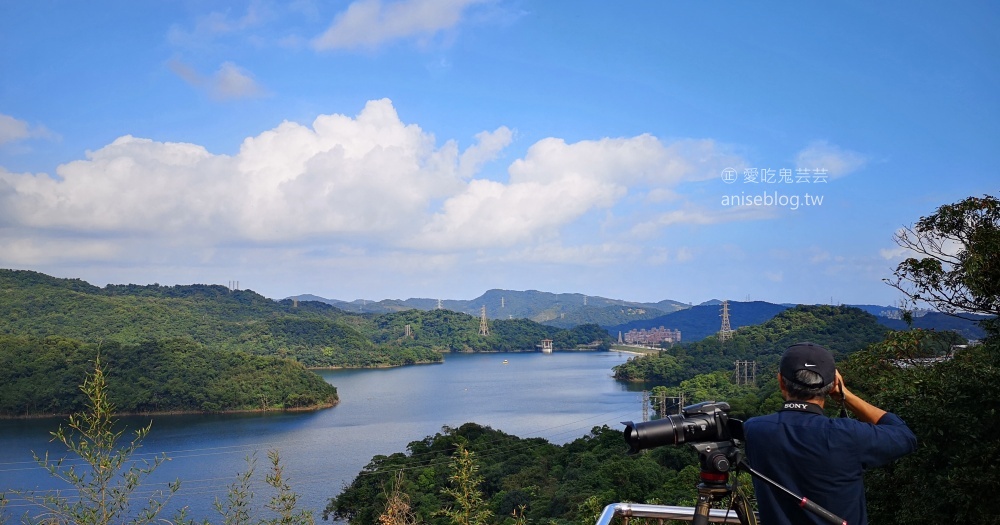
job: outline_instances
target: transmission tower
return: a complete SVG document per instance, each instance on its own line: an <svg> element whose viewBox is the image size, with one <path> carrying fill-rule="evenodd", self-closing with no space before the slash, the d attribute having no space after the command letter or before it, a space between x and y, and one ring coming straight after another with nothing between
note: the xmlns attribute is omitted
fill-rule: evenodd
<svg viewBox="0 0 1000 525"><path fill-rule="evenodd" d="M649 419L650 392L645 390L641 392L643 393L642 402L642 421L648 423Z"/></svg>
<svg viewBox="0 0 1000 525"><path fill-rule="evenodd" d="M679 416L682 412L685 402L684 392L680 392L677 396L667 396L665 392L659 396L658 403L659 408L658 413L660 418L664 418L668 417L668 407L676 407L676 412ZM668 406L668 400L670 403Z"/></svg>
<svg viewBox="0 0 1000 525"><path fill-rule="evenodd" d="M735 361L734 383L738 385L751 385L755 384L756 368L756 361Z"/></svg>
<svg viewBox="0 0 1000 525"><path fill-rule="evenodd" d="M436 309L439 310L443 309L442 303L442 299L438 299Z"/></svg>
<svg viewBox="0 0 1000 525"><path fill-rule="evenodd" d="M730 340L732 337L733 330L731 329L728 305L728 300L723 300L721 306L721 313L722 321L720 330L718 336L720 342L724 342Z"/></svg>
<svg viewBox="0 0 1000 525"><path fill-rule="evenodd" d="M488 323L486 315L486 308L484 304L481 309L480 329L479 332L481 336L490 336Z"/></svg>

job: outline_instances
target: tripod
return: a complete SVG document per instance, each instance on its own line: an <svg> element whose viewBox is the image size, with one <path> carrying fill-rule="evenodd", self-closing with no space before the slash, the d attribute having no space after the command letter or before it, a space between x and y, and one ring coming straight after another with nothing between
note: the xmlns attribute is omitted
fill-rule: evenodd
<svg viewBox="0 0 1000 525"><path fill-rule="evenodd" d="M692 525L707 525L712 503L723 500L728 496L732 496L731 503L742 525L758 525L757 518L745 497L741 492L733 490L732 486L728 484L730 472L734 467L738 468L741 463L741 452L732 440L722 442L709 442L692 444L693 448L698 452L701 469L700 476L701 481L697 484L698 496L692 521Z"/></svg>
<svg viewBox="0 0 1000 525"><path fill-rule="evenodd" d="M798 501L801 508L815 514L831 525L848 525L845 521L807 498L797 495L790 490L753 469L746 461L736 443L732 441L697 443L691 445L698 452L701 469L700 476L701 481L697 485L698 499L692 521L692 525L707 525L712 503L731 496L731 505L735 510L741 525L758 525L757 518L745 496L740 491L735 491L728 483L730 472L742 468L755 477L762 480Z"/></svg>

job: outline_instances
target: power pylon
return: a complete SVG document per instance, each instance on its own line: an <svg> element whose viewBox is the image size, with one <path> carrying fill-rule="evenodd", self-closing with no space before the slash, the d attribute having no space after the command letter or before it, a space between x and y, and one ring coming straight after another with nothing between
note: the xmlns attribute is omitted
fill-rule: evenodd
<svg viewBox="0 0 1000 525"><path fill-rule="evenodd" d="M481 336L490 336L488 323L486 315L486 308L484 304L481 309L480 330L479 332Z"/></svg>
<svg viewBox="0 0 1000 525"><path fill-rule="evenodd" d="M649 420L650 391L644 390L642 392L642 422L648 422Z"/></svg>
<svg viewBox="0 0 1000 525"><path fill-rule="evenodd" d="M722 313L720 314L722 318L722 322L718 337L720 342L731 340L733 331L730 324L728 304L728 300L724 300L721 305Z"/></svg>
<svg viewBox="0 0 1000 525"><path fill-rule="evenodd" d="M734 383L738 385L751 385L755 384L756 368L756 361L735 361Z"/></svg>

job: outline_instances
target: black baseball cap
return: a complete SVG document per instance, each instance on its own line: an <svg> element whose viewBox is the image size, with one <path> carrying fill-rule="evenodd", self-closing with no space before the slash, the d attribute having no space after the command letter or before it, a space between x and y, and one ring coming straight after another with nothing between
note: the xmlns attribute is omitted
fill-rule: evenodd
<svg viewBox="0 0 1000 525"><path fill-rule="evenodd" d="M819 388L831 383L836 379L836 369L832 352L820 345L808 342L803 342L788 347L782 356L780 363L780 373L786 380L807 388ZM822 378L822 384L807 384L795 379L796 373L800 370L808 370L819 374Z"/></svg>

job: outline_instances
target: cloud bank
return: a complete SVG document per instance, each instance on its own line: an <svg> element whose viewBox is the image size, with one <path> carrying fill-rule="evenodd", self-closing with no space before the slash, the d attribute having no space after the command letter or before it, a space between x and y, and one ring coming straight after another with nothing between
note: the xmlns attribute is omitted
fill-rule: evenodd
<svg viewBox="0 0 1000 525"><path fill-rule="evenodd" d="M514 140L514 131L505 127L477 134L471 144L461 149L455 139L438 144L434 136L417 125L402 122L390 100L369 101L357 116L321 115L308 126L288 121L244 141L234 156L213 154L198 144L163 142L126 135L76 161L58 166L54 175L0 171L0 239L10 248L0 262L26 264L58 260L71 254L95 261L157 253L165 259L189 257L195 250L207 257L219 246L276 247L333 250L421 253L428 257L495 249L509 250L528 259L560 257L568 253L602 254L621 235L629 235L631 209L616 211L630 198L662 215L646 227L653 230L681 223L702 224L727 220L725 215L707 219L705 211L687 205L670 210L643 195L674 191L682 183L717 178L718 167L734 160L710 140L684 140L668 143L648 134L568 143L556 137L539 140L508 165L506 180L483 177L484 167L496 161ZM589 232L593 246L560 245L563 234L583 221L593 221L600 214L619 214L621 223L608 232Z"/></svg>

